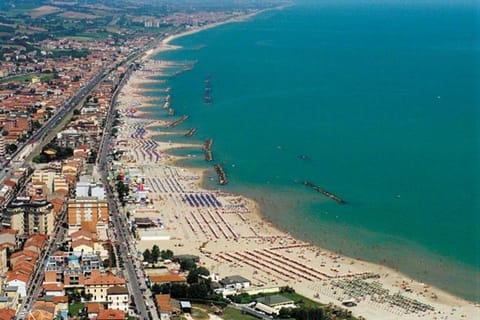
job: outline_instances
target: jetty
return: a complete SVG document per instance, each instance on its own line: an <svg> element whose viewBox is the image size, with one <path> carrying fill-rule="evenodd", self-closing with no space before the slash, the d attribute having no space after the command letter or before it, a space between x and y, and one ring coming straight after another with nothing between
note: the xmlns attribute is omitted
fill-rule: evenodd
<svg viewBox="0 0 480 320"><path fill-rule="evenodd" d="M168 94L165 99L165 101L163 107L165 109L171 108L170 107L171 100L171 96L172 95Z"/></svg>
<svg viewBox="0 0 480 320"><path fill-rule="evenodd" d="M196 133L197 129L196 128L192 128L190 129L189 129L185 135L186 137L190 137L194 135Z"/></svg>
<svg viewBox="0 0 480 320"><path fill-rule="evenodd" d="M214 167L216 172L218 176L218 180L220 185L226 185L228 182L228 180L225 172L223 168L220 164L215 164Z"/></svg>
<svg viewBox="0 0 480 320"><path fill-rule="evenodd" d="M213 139L210 138L206 140L203 147L205 155L205 161L212 161L213 159L213 155L211 149L213 143Z"/></svg>
<svg viewBox="0 0 480 320"><path fill-rule="evenodd" d="M323 189L316 185L308 181L305 181L303 184L308 187L309 187L318 192L329 198L334 200L341 204L346 204L347 202L343 199L336 195L328 191Z"/></svg>
<svg viewBox="0 0 480 320"><path fill-rule="evenodd" d="M166 126L169 128L171 128L176 126L188 119L189 116L188 115L184 115L178 119L171 122Z"/></svg>

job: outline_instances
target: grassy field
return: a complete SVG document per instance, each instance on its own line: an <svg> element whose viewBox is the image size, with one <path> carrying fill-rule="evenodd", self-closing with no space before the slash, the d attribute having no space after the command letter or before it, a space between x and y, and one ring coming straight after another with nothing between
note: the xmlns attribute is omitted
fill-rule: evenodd
<svg viewBox="0 0 480 320"><path fill-rule="evenodd" d="M249 320L258 319L254 317L249 315L243 314L242 313L240 310L228 307L223 310L223 314L221 317L225 320Z"/></svg>
<svg viewBox="0 0 480 320"><path fill-rule="evenodd" d="M20 75L20 76L7 79L0 80L0 83L13 82L20 82L31 81L33 77L39 77L41 82L47 82L53 78L55 76L52 74L31 74L27 75Z"/></svg>
<svg viewBox="0 0 480 320"><path fill-rule="evenodd" d="M313 300L307 298L303 296L296 293L288 293L284 292L286 293L281 293L282 296L289 299L293 300L296 304L303 304L305 307L310 308L320 307L323 306L323 305Z"/></svg>
<svg viewBox="0 0 480 320"><path fill-rule="evenodd" d="M198 320L202 320L209 319L208 313L205 310L193 307L192 310L191 315L193 319Z"/></svg>

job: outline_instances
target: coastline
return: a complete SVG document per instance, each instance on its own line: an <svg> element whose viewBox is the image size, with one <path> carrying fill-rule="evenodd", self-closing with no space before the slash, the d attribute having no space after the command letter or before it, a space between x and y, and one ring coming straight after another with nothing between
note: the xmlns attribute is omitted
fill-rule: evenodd
<svg viewBox="0 0 480 320"><path fill-rule="evenodd" d="M243 226L238 219L232 221L245 236L236 238L225 237L223 242L218 239L214 240L211 233L204 224L206 231L197 231L197 244L202 244L201 240L207 240L207 245L199 248L186 237L178 239L176 234L173 240L166 240L165 245L176 253L197 253L205 260L208 267L213 267L214 271L226 276L234 272L268 284L286 284L294 287L298 292L318 301L339 303L338 297L329 289L330 281L343 278L350 279L355 274L370 272L380 275L379 282L393 292L400 291L411 299L419 299L434 306L441 314L435 312L423 313L414 317L420 316L427 319L434 319L438 316L451 314L452 307L457 309L453 316L472 320L478 310L472 303L435 288L420 283L390 268L342 256L293 238L287 233L275 227L262 216L259 205L252 200L238 195L225 195L223 192L204 190L202 178L198 177L195 182L194 190L198 192L217 192L218 197L224 197L226 202L235 200L240 202L244 201L242 208L249 208L247 222ZM252 265L242 263L242 259L236 259L226 253L233 249L244 260L245 252L256 255L263 254L269 262L274 261L272 251L281 252L281 257L295 260L297 264L316 266L320 266L319 271L328 276L317 281L309 281L305 279L291 279L284 277L277 278L267 273L256 276L252 270ZM380 301L373 301L367 296L352 312L370 319L395 319L412 316L394 308L391 310ZM168 150L190 146L174 142L168 145L159 143L158 149L163 153L164 166L177 168L179 176L203 176L206 169L179 168L175 161L182 158L167 155ZM158 48L148 53L142 60L146 61L158 52L179 48L168 44L172 40L234 21L224 21L224 22L170 36L162 41ZM175 218L171 216L173 232L181 229L186 234L191 234L184 223L175 223ZM142 94L137 84L142 83L142 77L132 77L129 84L136 83L136 93ZM175 206L179 204L176 197L177 203L161 203L160 206L175 211ZM252 225L262 231L253 234L248 230ZM253 243L261 252L251 252L250 248ZM139 244L144 249L150 247L150 241ZM207 211L201 213L203 218L208 217ZM147 111L143 111L143 116L147 115ZM125 134L132 133L128 129ZM282 246L289 248L277 249ZM145 119L140 117L134 119ZM168 178L160 175L164 179Z"/></svg>
<svg viewBox="0 0 480 320"><path fill-rule="evenodd" d="M169 35L165 38L160 41L157 46L153 49L148 50L141 59L143 61L150 59L160 52L172 50L180 49L181 47L169 44L173 40L197 33L223 25L231 23L243 22L255 16L268 11L277 10L281 10L287 7L286 5L277 7L259 10L250 13L232 17L222 21L205 25L197 28L192 28L188 30L175 34Z"/></svg>

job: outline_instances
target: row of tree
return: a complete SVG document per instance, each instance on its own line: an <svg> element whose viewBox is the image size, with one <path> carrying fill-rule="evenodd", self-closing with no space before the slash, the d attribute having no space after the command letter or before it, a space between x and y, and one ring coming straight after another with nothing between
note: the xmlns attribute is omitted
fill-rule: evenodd
<svg viewBox="0 0 480 320"><path fill-rule="evenodd" d="M160 260L158 259L164 260L168 260L173 258L174 254L171 250L167 249L168 250L160 250L158 246L157 245L153 245L152 249L146 249L143 253L143 258L146 262L154 264L158 262Z"/></svg>

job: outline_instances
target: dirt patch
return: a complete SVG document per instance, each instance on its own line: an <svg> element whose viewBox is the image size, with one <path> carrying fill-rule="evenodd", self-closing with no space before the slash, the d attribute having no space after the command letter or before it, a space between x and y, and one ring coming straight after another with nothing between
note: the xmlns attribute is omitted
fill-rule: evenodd
<svg viewBox="0 0 480 320"><path fill-rule="evenodd" d="M71 11L67 11L60 14L61 17L73 19L94 19L99 17L94 15L79 12Z"/></svg>
<svg viewBox="0 0 480 320"><path fill-rule="evenodd" d="M44 5L46 6L43 6L33 9L30 15L33 18L37 18L46 15L51 14L62 11L62 9L57 7Z"/></svg>

